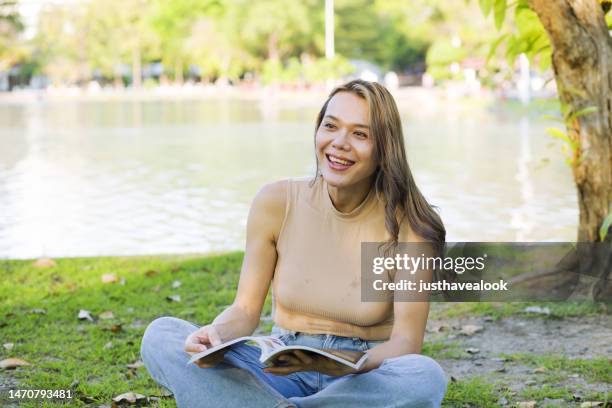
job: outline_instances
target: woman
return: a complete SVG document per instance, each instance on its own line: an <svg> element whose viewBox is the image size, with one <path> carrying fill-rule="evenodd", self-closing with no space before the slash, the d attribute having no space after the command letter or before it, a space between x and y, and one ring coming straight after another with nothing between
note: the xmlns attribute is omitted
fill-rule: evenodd
<svg viewBox="0 0 612 408"><path fill-rule="evenodd" d="M399 242L427 242L439 247L445 242L445 230L439 218L416 187L407 163L399 114L393 98L382 85L356 79L333 90L318 115L315 139L317 174L314 180L285 180L265 186L254 199L248 218L246 250L235 301L209 324L201 327L177 318L163 317L151 322L144 335L141 350L143 360L153 379L173 391L179 407L438 407L444 395L447 382L443 371L434 360L420 354L429 308L428 302L362 302L360 284L360 242L387 242L387 249ZM214 361L209 360L186 366L189 355L231 339L252 334L258 325L262 307L272 283L274 327L272 333L280 336L285 343L306 345L322 348L355 349L367 352L368 358L359 372L300 352L284 359L283 364L266 369L260 362L258 348L245 344L231 349Z"/></svg>

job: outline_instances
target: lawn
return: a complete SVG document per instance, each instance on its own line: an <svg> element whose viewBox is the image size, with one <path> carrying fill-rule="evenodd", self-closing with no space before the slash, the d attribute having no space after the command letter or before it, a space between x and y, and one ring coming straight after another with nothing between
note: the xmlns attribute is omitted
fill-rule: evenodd
<svg viewBox="0 0 612 408"><path fill-rule="evenodd" d="M175 316L201 324L209 322L233 300L243 253L231 253L222 255L72 258L55 260L55 266L35 267L33 261L0 260L0 345L0 359L19 358L32 364L14 369L0 369L0 405L8 406L10 389L41 389L72 390L71 406L111 406L115 397L128 391L141 394L149 398L140 402L150 406L175 407L174 400L163 392L149 376L145 368L138 365L140 340L148 323L160 316ZM490 379L474 376L451 381L444 406L502 406L506 400L512 403L514 396ZM584 374L587 381L608 384L612 381L609 358L579 361L566 361L560 356L518 354L506 357L524 365L545 365L549 378L563 377L566 368ZM439 321L460 315L489 315L498 320L521 310L519 305L458 304L450 308L433 305L431 316ZM437 358L462 358L462 351L457 342L441 343L427 342L423 352ZM553 397L572 401L568 392L544 387L531 390L527 388L519 397L540 400ZM600 305L580 306L557 304L558 315L589 315L607 313ZM271 327L269 295L262 313L262 323L259 330L265 332ZM30 407L41 406L41 401L23 400L18 406ZM59 402L45 401L42 406L66 406ZM78 317L80 311L88 311L91 319ZM600 392L592 397L608 398Z"/></svg>

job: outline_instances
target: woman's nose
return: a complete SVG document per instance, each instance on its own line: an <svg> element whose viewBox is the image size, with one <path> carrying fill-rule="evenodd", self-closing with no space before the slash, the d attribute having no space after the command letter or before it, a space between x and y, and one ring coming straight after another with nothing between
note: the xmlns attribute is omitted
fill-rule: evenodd
<svg viewBox="0 0 612 408"><path fill-rule="evenodd" d="M332 147L346 150L350 149L350 146L348 142L348 132L344 130L340 130L342 131L337 132L334 139L332 141Z"/></svg>

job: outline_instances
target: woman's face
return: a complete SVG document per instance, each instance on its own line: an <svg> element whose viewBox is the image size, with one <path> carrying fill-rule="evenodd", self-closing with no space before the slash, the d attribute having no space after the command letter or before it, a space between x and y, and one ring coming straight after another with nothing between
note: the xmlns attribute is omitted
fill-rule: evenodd
<svg viewBox="0 0 612 408"><path fill-rule="evenodd" d="M369 178L375 172L377 165L374 155L374 141L369 126L369 108L367 102L359 96L349 92L338 92L329 101L324 117L316 133L315 139L317 159L323 177L330 186L339 187L345 187L352 186Z"/></svg>

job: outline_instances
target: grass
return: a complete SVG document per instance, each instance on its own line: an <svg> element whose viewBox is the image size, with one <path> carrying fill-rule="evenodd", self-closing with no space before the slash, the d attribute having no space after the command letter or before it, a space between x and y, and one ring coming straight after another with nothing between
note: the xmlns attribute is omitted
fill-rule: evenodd
<svg viewBox="0 0 612 408"><path fill-rule="evenodd" d="M566 301L562 302L478 302L450 303L434 309L430 312L430 318L439 319L466 316L489 316L496 320L503 317L514 316L519 316L527 318L541 318L556 319L568 317L597 315L605 311L606 305L603 303L584 301ZM527 306L538 306L542 308L547 308L551 311L549 315L523 312Z"/></svg>
<svg viewBox="0 0 612 408"><path fill-rule="evenodd" d="M0 343L14 343L14 349L0 348L0 360L12 357L28 360L33 365L9 371L0 371L0 377L10 377L18 383L20 389L72 389L75 397L69 406L96 406L110 403L114 396L130 391L149 396L161 396L161 390L143 367L131 370L125 366L139 360L140 341L148 323L159 316L176 316L201 324L209 322L234 299L243 254L239 252L205 257L196 256L107 257L58 259L56 267L35 269L30 261L0 260ZM605 359L571 360L558 356L537 356L523 354L506 356L512 360L536 367L546 367L551 380L566 373L577 373L592 381L610 383L610 366ZM471 406L495 407L501 397L510 399L506 390L482 376L450 382L444 407ZM471 315L488 315L498 318L519 313L529 304L457 303L432 308L432 317ZM437 358L460 359L466 356L457 342L437 341L424 344L423 353ZM598 305L549 303L537 305L551 307L552 318L599 313ZM553 395L568 399L569 392L541 387L537 389L528 388L518 397L538 399ZM111 310L115 318L92 322L76 318L80 309L89 310L94 317ZM151 405L160 407L176 407L173 398L165 397ZM101 277L109 273L117 275L123 282L103 283ZM23 401L21 407L40 407L40 401ZM261 315L268 316L271 310L269 295ZM273 323L267 320L259 326L262 331L268 331ZM65 406L60 403L47 401L42 406L53 407ZM167 300L170 295L181 295L180 303ZM5 406L6 393L0 396L0 406ZM180 287L173 287L174 281L180 281Z"/></svg>
<svg viewBox="0 0 612 408"><path fill-rule="evenodd" d="M544 368L544 373L549 372L557 375L562 372L573 374L578 374L593 382L599 382L612 384L612 361L608 358L601 357L589 359L570 359L562 355L539 355L524 353L519 354L501 355L510 361L519 362L529 366Z"/></svg>
<svg viewBox="0 0 612 408"><path fill-rule="evenodd" d="M177 316L201 324L211 321L224 307L232 302L236 288L242 253L234 253L215 257L131 257L58 259L56 268L34 269L31 261L0 261L1 280L0 287L0 343L15 343L13 350L0 349L0 359L16 356L34 364L29 367L23 367L11 372L23 389L69 389L75 380L79 382L73 389L78 397L71 405L84 407L86 403L109 403L112 397L130 390L145 395L160 395L159 390L143 366L134 371L125 367L139 359L140 340L148 322L165 315ZM92 322L76 319L80 309L90 310L92 317L108 310L114 312L114 319ZM125 279L124 283L102 284L101 275L113 273ZM181 302L169 302L165 297L177 294L181 296ZM158 406L174 406L172 401L165 400ZM269 299L264 308L264 314L270 314ZM46 314L31 313L33 309L44 309ZM181 287L173 288L172 282L181 281ZM34 402L19 406L38 406ZM110 341L112 348L104 348Z"/></svg>
<svg viewBox="0 0 612 408"><path fill-rule="evenodd" d="M489 382L483 377L476 376L467 380L459 381L451 381L448 386L443 406L448 407L462 407L466 406L473 407L500 407L498 401L504 392L497 389L496 385Z"/></svg>

